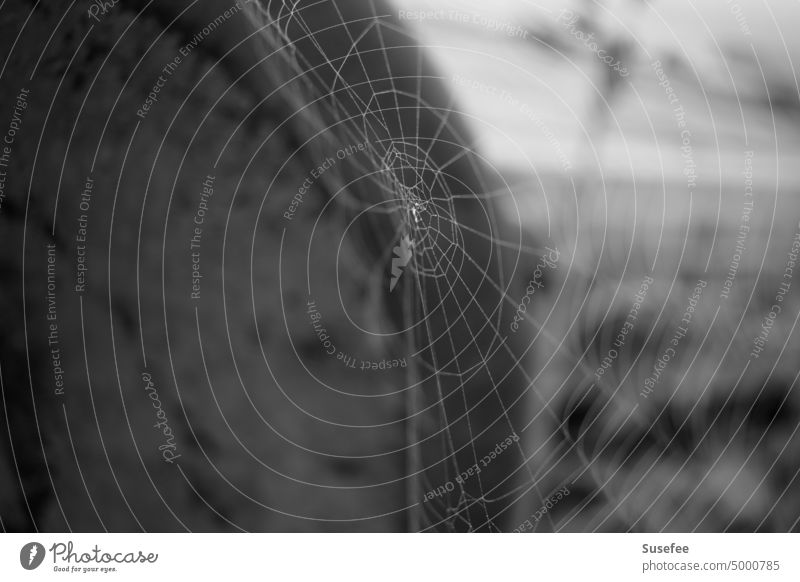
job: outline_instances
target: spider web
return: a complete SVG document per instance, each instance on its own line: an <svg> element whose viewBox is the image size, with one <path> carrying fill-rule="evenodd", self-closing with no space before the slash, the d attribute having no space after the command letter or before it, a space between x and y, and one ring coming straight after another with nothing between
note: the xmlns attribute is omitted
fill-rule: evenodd
<svg viewBox="0 0 800 582"><path fill-rule="evenodd" d="M523 255L535 256L541 249L526 248L521 239L504 240L495 211L496 198L511 195L507 185L498 189L487 185L485 162L471 147L463 119L449 96L432 94L430 86L439 82L411 34L371 2L352 15L341 12L356 4L325 2L310 4L287 0L262 3L251 16L282 70L269 69L295 116L295 122L316 138L304 152L308 160L324 159L325 152L345 144L367 144L365 157L347 157L345 170L324 174L324 188L349 215L365 222L358 230L367 234L359 253L372 264L374 293L400 308L401 324L391 336L395 344L404 344L415 364L408 368L406 433L409 528L494 531L514 526L514 504L530 494L536 498L531 505L542 506L550 496L541 489L548 472L537 474L531 469L520 438L514 441L507 458L485 463L492 445L518 433L522 423L512 419L527 391L532 391L544 413L556 419L524 370L524 351L514 348L507 332L507 319L517 302L509 292L514 271ZM399 64L413 63L413 73L395 71ZM467 470L480 466L487 470L473 475ZM541 521L554 530L549 514ZM516 383L524 390L515 392L510 386ZM320 23L321 12L331 19ZM539 323L526 316L541 332ZM310 105L308 95L318 96Z"/></svg>

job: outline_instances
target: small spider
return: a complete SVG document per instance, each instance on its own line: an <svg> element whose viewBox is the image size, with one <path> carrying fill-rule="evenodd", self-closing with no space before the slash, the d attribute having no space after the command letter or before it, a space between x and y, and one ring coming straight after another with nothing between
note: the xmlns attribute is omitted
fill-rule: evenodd
<svg viewBox="0 0 800 582"><path fill-rule="evenodd" d="M426 209L426 203L418 201L412 202L411 212L414 218L416 224L421 221L420 213Z"/></svg>

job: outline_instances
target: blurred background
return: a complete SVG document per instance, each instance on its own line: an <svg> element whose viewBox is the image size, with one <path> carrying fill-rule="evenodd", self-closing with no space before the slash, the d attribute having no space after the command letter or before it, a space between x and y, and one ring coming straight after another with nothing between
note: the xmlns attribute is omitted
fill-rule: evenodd
<svg viewBox="0 0 800 582"><path fill-rule="evenodd" d="M571 0L426 0L291 2L124 2L102 9L91 1L63 7L23 0L0 4L1 55L0 131L15 131L0 204L0 381L0 529L9 531L797 531L800 527L799 282L795 280L800 242L800 93L798 78L800 3L747 0Z"/></svg>

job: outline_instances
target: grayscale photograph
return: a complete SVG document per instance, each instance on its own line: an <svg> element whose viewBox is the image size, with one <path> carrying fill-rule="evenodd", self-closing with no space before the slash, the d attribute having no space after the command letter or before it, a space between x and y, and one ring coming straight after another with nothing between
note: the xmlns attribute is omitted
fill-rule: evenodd
<svg viewBox="0 0 800 582"><path fill-rule="evenodd" d="M34 543L39 533L562 533L695 534L800 532L800 122L800 2L783 0L3 0L0 11L0 532L26 535L11 546L13 572L68 563L148 562L147 538L125 548L130 560L66 537ZM681 537L649 537L631 544L630 559L685 551ZM765 576L777 554L755 563Z"/></svg>

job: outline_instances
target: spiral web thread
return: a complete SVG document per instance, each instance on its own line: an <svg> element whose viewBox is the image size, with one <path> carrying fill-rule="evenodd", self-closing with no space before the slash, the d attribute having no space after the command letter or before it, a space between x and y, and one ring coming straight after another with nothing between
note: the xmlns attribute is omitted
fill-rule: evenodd
<svg viewBox="0 0 800 582"><path fill-rule="evenodd" d="M478 364L462 366L457 356L448 362L419 358L418 369L409 368L408 389L431 379L435 385L434 407L417 401L413 388L407 391L409 474L417 477L408 494L411 529L440 528L457 529L496 529L485 506L491 502L505 502L508 510L520 501L523 507L542 508L555 491L575 483L586 473L591 483L603 482L592 459L603 452L614 440L607 434L588 452L584 440L620 389L612 381L596 380L593 386L611 397L599 412L595 409L578 435L569 433L568 418L551 409L548 399L540 394L518 355L513 355L515 372L523 377L534 407L551 420L554 430L543 445L552 447L541 465L532 470L530 460L539 449L526 455L519 443L515 444L522 460L512 485L500 496L496 486L489 490L476 475L480 495L472 495L455 479L464 469L455 456L460 449L450 427L457 419L447 417L442 377L455 377L466 409L470 411L464 387L479 374L489 376L489 389L498 401L510 435L516 430L498 388L511 372L501 377L487 363L495 353L511 353L507 334L501 327L500 309L516 310L517 300L508 292L511 273L496 272L476 263L465 245L465 235L487 240L494 249L511 249L519 257L540 255L544 249L526 247L521 240L506 240L492 215L492 199L509 195L508 187L493 190L481 180L481 191L455 192L443 177L456 158L473 154L465 145L454 159L433 161L431 151L447 128L454 110L431 107L419 95L409 95L396 88L387 47L381 46L385 71L368 70L358 43L372 30L398 30L385 15L378 14L374 2L369 3L372 13L359 36L354 38L346 20L333 2L339 20L325 24L326 28L347 30L350 44L343 58L331 59L304 18L305 7L296 0L271 1L251 15L271 55L279 57L283 68L273 81L307 130L334 145L369 141L365 158L348 160L354 171L371 184L372 199L365 200L348 193L344 177L332 171L324 176L329 192L337 192L337 202L351 210L389 219L393 230L392 243L379 250L374 269L383 274L385 265L391 264L392 279L379 283L392 293L400 278L412 276L415 283L404 287L403 309L405 322L426 321L435 308L428 294L443 298L455 288L464 289L482 315L481 331L491 331L489 341L469 326L468 343L481 354ZM430 515L424 515L416 508L423 492L434 490L440 483L431 482L416 450L422 441L422 414L436 415L446 482L457 482L453 504L443 498L426 504ZM535 337L552 344L575 362L575 372L588 379L595 370L580 351L552 337L534 316L526 312L525 318L535 331ZM486 204L490 216L488 233L458 222L454 201L467 197ZM461 278L459 260L479 269L486 283L501 295L500 305L493 309L479 303L473 282ZM371 90L367 99L339 74L347 60L357 61ZM289 29L297 26L314 47L328 72L312 64L297 47ZM428 326L406 346L417 355L441 332ZM411 97L417 116L416 133L409 133L399 116ZM420 133L420 110L434 114L438 126L431 137ZM577 455L581 465L560 476L553 488L556 470L569 455ZM476 465L481 455L475 445L476 435L467 413L468 448ZM610 507L620 508L620 502L607 488L599 487L590 499L602 498ZM445 336L455 355L461 342L450 331L455 321L445 321ZM589 390L568 399L570 409L594 400ZM548 512L532 528L560 529ZM384 74L392 88L378 92L371 83ZM421 55L417 64L417 88L423 83ZM334 73L333 88L323 80L324 73ZM585 508L586 502L568 515L566 523ZM310 108L308 95L323 95ZM623 426L638 412L634 404ZM391 129L400 127L402 134L398 139ZM476 514L483 514L484 520L473 524Z"/></svg>
<svg viewBox="0 0 800 582"><path fill-rule="evenodd" d="M490 331L490 341L469 327L469 347L481 353L479 363L463 367L457 356L446 362L419 358L419 367L409 366L407 416L408 475L414 477L407 496L410 530L431 529L497 530L486 505L501 502L514 520L521 514L512 507L542 508L558 490L573 483L588 470L593 481L599 481L592 463L585 453L582 435L570 435L566 418L557 414L529 376L519 355L511 353L507 333L501 327L501 309L516 310L517 301L508 290L511 273L494 272L476 263L465 246L465 235L489 241L493 250L510 249L518 256L539 256L545 250L525 246L521 240L505 240L492 213L492 199L509 195L508 185L498 190L487 186L478 170L481 191L453 192L443 175L456 159L473 153L465 146L454 158L435 164L429 154L440 137L448 128L453 102L445 110L429 106L419 95L408 96L395 87L387 47L381 46L386 71L368 71L357 43L371 30L398 30L369 2L372 14L359 37L352 36L348 22L332 2L339 19L325 24L325 28L347 30L350 44L344 58L330 59L304 17L305 7L297 0L271 1L249 13L271 57L278 56L284 69L266 71L307 133L321 137L310 155L323 159L325 147L369 141L365 158L347 160L354 171L371 183L373 199L361 201L347 191L345 179L334 171L321 177L328 191L337 193L337 203L353 211L388 218L394 231L391 244L380 250L374 269L382 274L386 264L393 264L394 278L414 276L414 284L407 286L402 300L404 321L425 321L436 308L427 297L432 288L434 296L443 298L455 288L464 289L483 317L479 332ZM496 398L509 435L520 428L515 426L498 389L512 372L494 373L487 363L492 356L506 352L514 359L514 372L521 374L534 406L550 419L561 439L552 434L532 453L526 455L520 442L515 444L522 464L491 490L475 475L480 495L471 495L456 478L465 469L456 458L459 447L450 427L457 419L449 418L443 402L446 397L441 377L456 378L465 409L470 410L465 393L466 384L479 375L488 376L490 394L480 401ZM424 492L435 490L441 483L430 482L417 448L432 436L421 437L424 413L436 417L444 469L444 483L455 483L455 504L443 497L426 503L427 515L418 506ZM454 200L467 197L486 204L490 216L488 233L457 222ZM488 308L480 304L473 282L462 279L457 261L465 262L481 271L484 283L500 294L500 305ZM557 345L561 352L571 356L581 374L589 378L594 370L577 351L552 337L535 317L527 312L524 317L543 341ZM370 97L366 99L338 73L348 59L356 59L370 87ZM295 47L297 40L289 33L292 26L299 28L323 60L323 67L315 66ZM407 334L408 350L419 357L425 346L442 332L427 325L416 339ZM416 133L409 135L399 115L410 96L417 114ZM429 379L435 384L432 407L420 402L412 388ZM438 125L431 138L420 134L420 110L434 113ZM475 465L481 456L475 444L478 435L466 414L468 448ZM570 455L577 455L582 465L563 474L553 487L557 467ZM449 329L458 322L446 320L444 335L455 355L461 342ZM542 465L532 470L529 460L544 446L552 447ZM389 91L375 91L370 80L384 74L392 87ZM559 530L549 512L532 529ZM595 493L614 505L619 505L604 488ZM423 84L422 63L417 61L417 88ZM333 88L324 81L325 68L334 73ZM598 381L601 390L612 392L614 387ZM379 281L390 292L395 288L391 281ZM321 95L311 107L308 103L308 95ZM392 136L392 128L401 127L402 137ZM388 99L394 107L380 106L379 99ZM503 484L513 484L500 495L496 490Z"/></svg>
<svg viewBox="0 0 800 582"><path fill-rule="evenodd" d="M248 13L266 45L267 54L279 57L282 71L264 67L274 84L306 130L336 144L368 141L367 164L354 158L351 165L371 182L379 202L358 200L344 191L342 177L333 172L324 175L325 187L346 207L388 217L395 231L392 245L382 251L380 267L393 262L393 280L381 283L392 293L399 277L414 277L414 284L405 286L404 319L422 321L436 307L429 305L425 294L431 284L442 298L450 286L467 286L471 283L460 278L455 260L475 262L464 249L464 232L472 229L457 222L454 201L460 197L473 197L485 201L497 195L485 187L482 193L454 194L442 175L455 158L435 166L429 154L447 125L451 110L433 110L439 124L432 138L403 134L401 139L392 136L392 108L397 114L398 127L405 128L400 118L401 100L407 103L409 98L395 88L386 47L381 47L392 90L385 92L371 91L373 98L366 100L338 73L344 63L329 59L304 18L304 9L294 0L261 4ZM495 529L484 506L489 501L500 501L491 490L486 490L479 474L474 478L481 494L469 495L462 482L454 480L464 469L456 458L457 449L443 401L445 396L439 376L457 376L459 390L483 369L493 353L509 350L499 326L499 309L489 314L479 307L493 336L487 347L471 329L469 341L482 353L482 363L463 370L457 358L450 362L422 362L419 371L409 367L409 388L421 380L414 375L425 375L436 384L435 405L421 409L413 388L407 391L409 475L414 476L408 498L411 529L439 528L471 530L481 528ZM438 487L427 478L417 450L420 438L420 416L430 410L437 417L446 483L457 483L455 506L442 499L426 504L430 515L424 517L417 508L423 493ZM289 27L303 31L334 74L334 87L326 86L319 68L315 68L295 45ZM503 495L512 503L534 490L539 503L548 498L539 489L539 480L524 462L527 480ZM346 28L352 43L344 60L357 59L368 81L375 75L366 70L358 45L360 38L353 38L338 8L339 21L325 26ZM481 268L487 283L502 292L502 302L511 305L514 301L505 295L507 280L501 269L499 277ZM376 12L374 4L370 3L373 15L361 36L392 24ZM471 236L487 239L494 245L520 248L520 244L499 240L495 229L491 232L467 232ZM480 456L474 444L475 435L467 413L469 447L476 465ZM498 400L510 434L515 430L498 392ZM456 322L446 321L448 340L455 353L457 344L448 328ZM489 374L492 393L497 391L502 379ZM310 108L307 95L319 95L321 86L325 94ZM411 96L418 110L428 107L418 96ZM483 523L471 524L470 515L484 515ZM421 333L430 341L436 331L429 327ZM325 127L325 119L336 122L335 132ZM417 62L418 87L421 81L422 62ZM446 281L451 271L456 271L457 281ZM394 108L384 106L387 99L396 103ZM409 339L411 349L419 346ZM470 410L464 394L464 408ZM466 148L457 157L470 153ZM514 446L523 454L519 442ZM420 123L417 111L417 132Z"/></svg>

